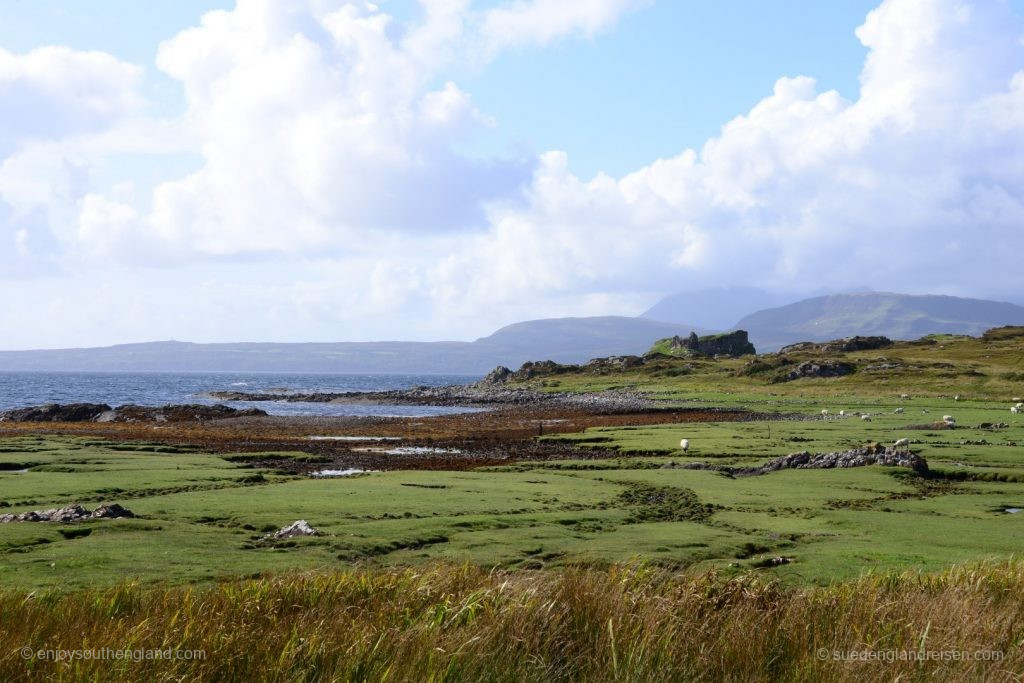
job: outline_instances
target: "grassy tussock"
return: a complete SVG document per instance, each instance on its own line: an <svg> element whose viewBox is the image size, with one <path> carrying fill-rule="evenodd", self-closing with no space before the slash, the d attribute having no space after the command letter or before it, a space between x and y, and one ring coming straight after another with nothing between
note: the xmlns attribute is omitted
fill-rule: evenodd
<svg viewBox="0 0 1024 683"><path fill-rule="evenodd" d="M644 566L538 572L489 572L470 566L435 566L428 569L357 570L340 573L292 575L227 583L207 588L149 588L129 583L110 589L64 593L0 593L0 680L235 680L596 681L735 680L740 681L1011 680L1024 670L1020 647L1024 632L1024 562L954 568L937 575L905 574L868 577L830 587L790 589L755 575L736 580L669 573ZM206 650L206 660L163 662L25 662L18 652L25 644L37 648L177 648ZM847 662L818 659L819 650L1002 650L1003 661Z"/></svg>

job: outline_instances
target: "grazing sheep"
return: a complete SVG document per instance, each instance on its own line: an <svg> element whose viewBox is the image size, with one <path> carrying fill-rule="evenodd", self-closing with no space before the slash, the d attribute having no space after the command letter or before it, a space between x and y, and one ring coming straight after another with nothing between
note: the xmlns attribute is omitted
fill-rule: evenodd
<svg viewBox="0 0 1024 683"><path fill-rule="evenodd" d="M1018 409L1024 409L1024 402L1019 402L1015 404Z"/></svg>
<svg viewBox="0 0 1024 683"><path fill-rule="evenodd" d="M900 399L902 400L906 400L910 399L910 395L905 393L900 395Z"/></svg>
<svg viewBox="0 0 1024 683"><path fill-rule="evenodd" d="M1011 400L1015 402L1021 402L1023 398L1019 397L1013 397Z"/></svg>
<svg viewBox="0 0 1024 683"><path fill-rule="evenodd" d="M902 407L898 407L893 411L897 414L901 414L904 413L904 409Z"/></svg>
<svg viewBox="0 0 1024 683"><path fill-rule="evenodd" d="M901 438L896 440L894 444L894 449L898 451L901 448L907 452L909 452L910 441L909 438Z"/></svg>
<svg viewBox="0 0 1024 683"><path fill-rule="evenodd" d="M1019 414L1022 410L1016 406L1012 406L1009 411L1014 414Z"/></svg>
<svg viewBox="0 0 1024 683"><path fill-rule="evenodd" d="M942 417L942 421L947 422L954 422L955 420L954 416L950 415L943 415Z"/></svg>
<svg viewBox="0 0 1024 683"><path fill-rule="evenodd" d="M688 451L690 444L688 440L688 439L683 438L680 442L680 447L684 453Z"/></svg>
<svg viewBox="0 0 1024 683"><path fill-rule="evenodd" d="M828 415L829 411L826 409L822 409L821 412L821 414L823 417Z"/></svg>
<svg viewBox="0 0 1024 683"><path fill-rule="evenodd" d="M861 417L862 421L865 421L870 422L871 420L871 415L869 414L862 414Z"/></svg>
<svg viewBox="0 0 1024 683"><path fill-rule="evenodd" d="M840 410L838 414L839 414L840 417L845 417L846 415L846 411L844 410Z"/></svg>

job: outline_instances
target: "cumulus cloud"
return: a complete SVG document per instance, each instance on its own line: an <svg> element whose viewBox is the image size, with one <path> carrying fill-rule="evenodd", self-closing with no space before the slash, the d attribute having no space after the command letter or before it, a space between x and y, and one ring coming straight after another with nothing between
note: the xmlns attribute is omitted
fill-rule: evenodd
<svg viewBox="0 0 1024 683"><path fill-rule="evenodd" d="M960 0L884 0L855 33L868 50L858 94L821 91L811 76L790 74L700 148L661 159L622 177L579 178L566 154L553 150L531 158L480 159L461 151L479 128L502 124L478 108L455 76L469 64L480 69L501 50L542 45L570 35L594 36L645 2L630 0L512 0L480 9L468 0L423 1L419 23L402 24L374 6L329 0L288 3L241 0L233 10L214 12L161 46L156 66L183 86L187 114L173 128L186 130L197 159L191 172L128 192L90 189L70 172L80 161L46 152L58 143L27 127L4 138L21 149L0 167L0 233L13 255L30 253L45 241L37 226L69 224L80 253L134 264L162 259L177 264L274 255L282 279L273 285L249 274L249 285L207 281L298 326L286 303L293 299L310 320L320 316L346 324L360 318L379 331L396 319L407 329L445 332L466 319L481 327L528 316L640 311L656 293L737 283L790 292L855 287L988 295L1024 291L1024 273L1017 263L1024 236L1024 30L1007 3ZM91 109L88 95L62 130L90 131L91 146L117 147L110 134L92 130L135 106L136 69L93 56L106 75L90 87L111 110ZM71 220L38 219L59 185ZM31 71L6 67L0 52L0 74ZM23 221L9 218L17 200Z"/></svg>
<svg viewBox="0 0 1024 683"><path fill-rule="evenodd" d="M154 188L151 214L141 218L136 236L157 235L180 257L272 253L344 252L385 241L390 233L441 233L486 227L486 205L518 201L536 162L529 158L478 159L458 151L476 130L495 123L476 109L469 94L441 75L456 63L481 57L481 43L489 56L507 43L544 42L578 31L589 34L606 27L638 2L617 0L564 3L536 0L477 10L463 0L425 1L423 22L403 26L375 6L326 1L283 3L266 0L241 0L234 10L207 13L199 26L180 33L160 46L157 67L183 84L190 122L200 140L202 164L194 173ZM99 237L104 230L92 211L83 238ZM125 207L107 214L122 218L135 209ZM112 223L109 233L132 234Z"/></svg>
<svg viewBox="0 0 1024 683"><path fill-rule="evenodd" d="M785 77L749 112L730 121L699 151L688 150L617 179L601 176L585 182L573 175L563 154L546 154L528 190L528 206L491 210L491 230L435 276L448 280L469 279L462 294L478 302L497 296L543 297L546 292L611 293L745 283L778 290L808 290L822 286L970 293L1024 290L1024 273L1017 264L1024 239L1024 57L1021 26L1006 3L972 3L961 0L885 0L856 33L870 51L862 72L860 96L850 102L833 91L819 92L812 77Z"/></svg>
<svg viewBox="0 0 1024 683"><path fill-rule="evenodd" d="M48 140L86 131L104 129L113 119L139 107L142 101L135 92L142 75L142 68L120 61L108 54L94 51L82 52L63 47L52 46L36 49L22 55L12 53L0 48L0 136L0 159L9 155L18 144L33 140Z"/></svg>
<svg viewBox="0 0 1024 683"><path fill-rule="evenodd" d="M480 36L489 52L496 52L506 48L545 44L569 34L578 32L590 38L614 26L622 14L649 5L654 0L576 0L569 2L558 0L519 0L512 3L494 8L483 14L481 21Z"/></svg>
<svg viewBox="0 0 1024 683"><path fill-rule="evenodd" d="M60 226L75 225L75 202L85 192L87 172L81 143L92 136L103 136L118 122L144 109L144 102L138 93L144 70L101 52L72 50L64 47L44 47L19 55L0 48L0 277L27 277L52 268L61 243Z"/></svg>

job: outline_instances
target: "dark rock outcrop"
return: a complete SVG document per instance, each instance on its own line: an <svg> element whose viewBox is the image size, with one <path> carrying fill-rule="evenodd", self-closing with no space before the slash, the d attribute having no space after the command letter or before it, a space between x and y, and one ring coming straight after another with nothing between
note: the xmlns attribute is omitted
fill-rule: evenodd
<svg viewBox="0 0 1024 683"><path fill-rule="evenodd" d="M104 518L108 519L115 518L133 518L136 516L131 511L116 503L102 505L93 510L89 517L96 518Z"/></svg>
<svg viewBox="0 0 1024 683"><path fill-rule="evenodd" d="M510 381L521 381L571 372L580 370L581 366L560 364L549 360L543 361L528 361L515 371L503 366L498 366L485 377L471 386L476 388L485 389L502 385ZM424 387L422 389L429 390L438 388Z"/></svg>
<svg viewBox="0 0 1024 683"><path fill-rule="evenodd" d="M854 366L848 363L831 360L822 360L820 361L806 361L799 364L782 377L785 382L804 378L825 378L846 376L854 372Z"/></svg>
<svg viewBox="0 0 1024 683"><path fill-rule="evenodd" d="M654 351L658 352L663 346L670 355L698 354L708 356L722 356L737 357L757 353L754 347L749 341L747 332L743 330L737 330L733 332L699 337L694 332L685 338L676 336L655 344Z"/></svg>
<svg viewBox="0 0 1024 683"><path fill-rule="evenodd" d="M512 374L512 378L518 380L526 380L541 376L549 376L566 372L577 370L580 366L570 365L564 365L548 360L542 361L529 361L525 363L516 371Z"/></svg>
<svg viewBox="0 0 1024 683"><path fill-rule="evenodd" d="M482 379L475 383L480 386L490 386L502 384L509 380L510 376L514 373L509 368L499 365Z"/></svg>
<svg viewBox="0 0 1024 683"><path fill-rule="evenodd" d="M785 346L780 349L778 353L810 352L829 353L840 353L887 348L893 345L894 341L884 336L855 336L826 342L801 342Z"/></svg>
<svg viewBox="0 0 1024 683"><path fill-rule="evenodd" d="M132 512L117 503L102 505L91 511L78 504L74 504L59 508L27 512L16 515L10 514L0 515L0 523L23 522L73 522L88 519L98 519L131 518L135 516Z"/></svg>
<svg viewBox="0 0 1024 683"><path fill-rule="evenodd" d="M698 463L671 464L666 467L721 471L737 477L762 475L785 469L820 469L845 468L878 465L908 468L922 475L929 473L927 461L921 456L905 451L898 451L893 447L884 447L878 444L870 444L866 446L845 451L814 454L806 451L794 453L770 460L757 467L738 468L712 464Z"/></svg>
<svg viewBox="0 0 1024 683"><path fill-rule="evenodd" d="M592 359L582 366L586 371L616 371L627 370L643 366L648 359L634 355L624 355Z"/></svg>
<svg viewBox="0 0 1024 683"><path fill-rule="evenodd" d="M238 417L265 416L266 412L259 409L238 409L222 405L170 405L159 407L124 405L116 408L103 404L78 403L65 405L54 404L16 409L0 412L0 422L134 422L147 421L170 422L200 421Z"/></svg>
<svg viewBox="0 0 1024 683"><path fill-rule="evenodd" d="M142 422L146 421L173 422L205 421L219 419L243 417L266 416L267 412L256 408L238 409L219 404L213 405L192 404L174 405L168 405L160 407L129 405L121 406L115 410L111 416L103 421L120 422Z"/></svg>
<svg viewBox="0 0 1024 683"><path fill-rule="evenodd" d="M48 404L17 409L0 412L0 422L76 422L93 421L104 413L112 410L108 404L76 403L63 405L57 404Z"/></svg>
<svg viewBox="0 0 1024 683"><path fill-rule="evenodd" d="M929 472L926 460L920 456L904 451L897 451L893 448L882 448L876 445L872 445L846 451L812 454L806 451L791 454L774 459L758 467L740 469L733 472L734 476L747 476L763 474L783 469L824 469L858 467L876 464L886 466L905 467L922 474Z"/></svg>
<svg viewBox="0 0 1024 683"><path fill-rule="evenodd" d="M828 342L822 345L821 350L826 353L847 352L887 348L893 346L893 341L885 336L855 336Z"/></svg>

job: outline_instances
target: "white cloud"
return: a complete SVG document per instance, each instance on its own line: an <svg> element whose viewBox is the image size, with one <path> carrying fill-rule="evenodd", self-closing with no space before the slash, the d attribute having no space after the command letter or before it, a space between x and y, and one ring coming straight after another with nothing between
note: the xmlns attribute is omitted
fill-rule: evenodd
<svg viewBox="0 0 1024 683"><path fill-rule="evenodd" d="M576 32L592 38L598 33L612 28L624 13L649 5L654 0L574 0L568 3L563 0L516 0L486 12L482 17L480 35L487 49L492 53L511 47L542 45Z"/></svg>
<svg viewBox="0 0 1024 683"><path fill-rule="evenodd" d="M1024 31L1006 3L957 0L885 0L856 33L869 50L856 97L819 91L813 77L783 76L760 102L724 125L702 148L659 160L622 177L577 178L566 155L554 150L532 159L478 160L459 151L479 127L496 125L452 75L482 65L502 49L542 45L569 35L593 36L642 3L625 0L515 1L478 11L469 0L424 1L422 22L405 26L371 6L328 0L288 3L242 0L234 10L208 13L199 25L172 38L160 48L157 66L182 84L188 109L182 120L143 132L135 112L138 71L100 58L111 74L96 79L95 92L116 88L111 111L88 109L50 138L22 129L8 138L19 150L0 164L0 245L0 271L48 245L47 226L73 226L58 239L72 240L90 268L103 258L129 264L176 263L167 280L212 259L230 270L183 287L182 298L224 329L205 338L281 337L258 334L259 319L311 335L335 325L341 338L440 336L529 316L638 311L652 293L738 283L788 291L854 287L974 294L1024 292L1024 273L1017 264L1024 236ZM177 151L189 143L198 160L192 171L122 194L75 180L98 157L133 150ZM185 306L167 320L188 320Z"/></svg>
<svg viewBox="0 0 1024 683"><path fill-rule="evenodd" d="M477 159L458 151L477 129L496 123L475 109L470 96L442 74L471 60L487 60L499 47L527 42L543 43L579 31L589 35L612 24L622 13L643 3L619 0L566 3L541 1L513 2L482 11L461 0L424 2L424 21L405 27L372 5L326 1L283 3L266 0L241 0L233 11L208 12L199 26L185 31L161 45L157 66L183 84L188 107L187 118L198 136L203 163L194 173L154 188L151 213L140 219L139 232L160 236L172 254L222 257L240 254L350 252L388 241L395 234L444 233L486 227L486 205L517 201L536 161L529 159ZM95 224L83 237L102 233Z"/></svg>
<svg viewBox="0 0 1024 683"><path fill-rule="evenodd" d="M541 299L552 293L622 293L741 283L783 290L854 287L959 293L1024 292L1024 271L1017 265L1024 242L1024 55L1020 42L1021 26L1005 3L969 3L956 0L886 0L857 32L870 51L864 67L860 97L850 102L834 91L818 92L813 78L781 78L770 95L728 124L700 150L659 161L617 180L600 175L587 183L572 175L563 155L547 154L528 191L529 205L491 211L492 228L438 275L451 293L460 279L470 282L460 290L469 309L503 295L511 299Z"/></svg>
<svg viewBox="0 0 1024 683"><path fill-rule="evenodd" d="M146 116L147 105L140 91L145 70L102 52L72 50L65 47L42 47L21 55L0 49L0 257L0 278L36 277L60 267L59 253L78 246L76 228L80 200L90 191L92 170L100 161L122 152L157 151L167 147L167 129L152 120L139 124Z"/></svg>
<svg viewBox="0 0 1024 683"><path fill-rule="evenodd" d="M51 46L37 49L22 55L12 53L0 48L0 116L3 124L0 128L0 158L7 156L18 144L31 140L58 139L67 135L106 128L112 120L140 107L142 102L135 92L143 73L139 67L122 62L105 53L75 51L68 48Z"/></svg>

